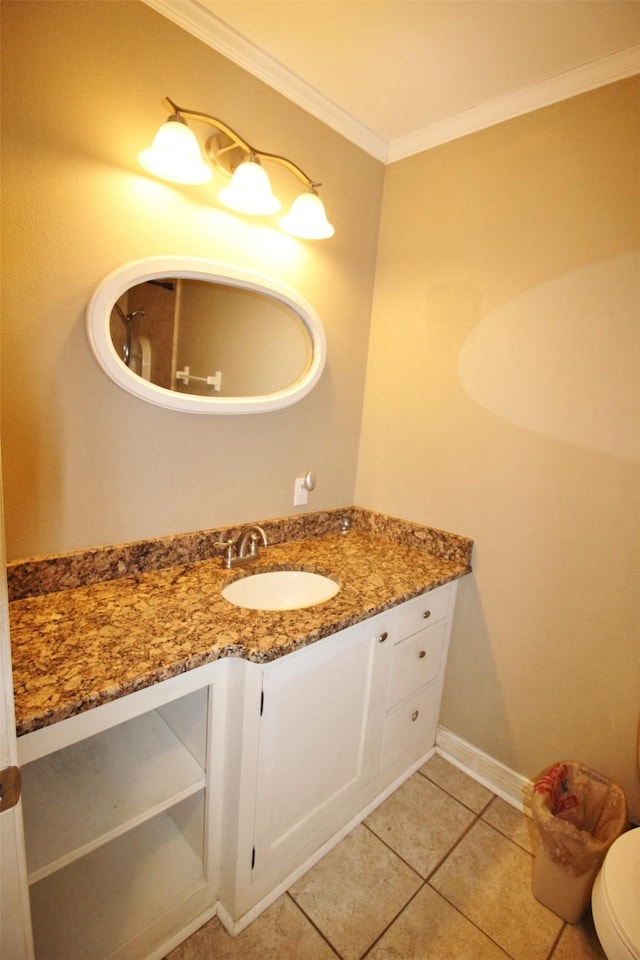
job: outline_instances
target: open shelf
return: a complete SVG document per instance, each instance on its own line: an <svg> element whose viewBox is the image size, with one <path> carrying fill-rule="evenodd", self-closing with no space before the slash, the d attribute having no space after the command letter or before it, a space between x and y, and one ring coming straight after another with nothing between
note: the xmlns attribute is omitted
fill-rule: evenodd
<svg viewBox="0 0 640 960"><path fill-rule="evenodd" d="M206 892L203 862L186 839L183 830L168 812L157 816L31 887L31 903L37 960L86 960L128 955L125 944L136 941L143 932L199 891ZM204 808L200 798L192 797L176 811L178 820L186 816L195 822L202 838Z"/></svg>
<svg viewBox="0 0 640 960"><path fill-rule="evenodd" d="M27 848L29 883L33 884L205 787L205 772L157 711L151 711L23 766L23 808Z"/></svg>

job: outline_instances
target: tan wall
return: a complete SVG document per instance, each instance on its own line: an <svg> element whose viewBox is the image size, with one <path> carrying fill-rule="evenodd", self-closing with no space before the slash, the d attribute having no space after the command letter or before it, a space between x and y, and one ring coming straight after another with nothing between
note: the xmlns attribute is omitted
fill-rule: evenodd
<svg viewBox="0 0 640 960"><path fill-rule="evenodd" d="M471 536L476 540L474 574L461 583L441 721L447 728L529 778L555 759L580 759L621 783L640 817L635 732L640 708L639 563L640 253L638 77L503 124L390 166L386 177L356 499L359 504Z"/></svg>
<svg viewBox="0 0 640 960"><path fill-rule="evenodd" d="M10 559L293 513L293 479L313 469L319 481L306 509L352 504L384 167L299 108L139 2L12 2L3 4L3 194L2 423L7 550ZM173 413L135 399L110 382L91 356L84 329L84 309L100 279L119 266L140 257L179 253L233 262L274 275L299 290L318 309L328 336L328 365L318 386L296 406L266 415L213 417ZM183 106L220 116L260 148L288 156L325 185L321 193L337 234L330 241L303 242L209 203L215 187L178 188L146 176L135 159L167 114L160 103L167 94ZM269 167L275 190L291 201L298 191L297 180L278 168ZM197 125L202 140L211 129Z"/></svg>
<svg viewBox="0 0 640 960"><path fill-rule="evenodd" d="M419 155L388 167L357 490L353 497L382 168L326 127L146 7L136 2L3 3L3 182L2 427L8 554L15 558L289 513L294 476L312 468L319 476L309 509L352 502L472 536L477 541L474 574L461 583L442 720L451 730L528 777L558 757L580 758L622 783L640 817L634 750L640 691L637 611L638 561L637 390L630 376L639 359L632 283L638 246L637 143L637 79L617 84ZM329 361L320 385L296 407L268 415L217 418L176 414L145 404L117 389L96 366L84 335L84 307L102 276L128 260L171 252L232 261L277 275L315 303L327 328ZM338 233L328 243L299 243L207 204L210 186L184 191L144 176L134 161L164 115L159 101L167 94L187 106L218 114L262 147L289 155L326 184L322 194Z"/></svg>

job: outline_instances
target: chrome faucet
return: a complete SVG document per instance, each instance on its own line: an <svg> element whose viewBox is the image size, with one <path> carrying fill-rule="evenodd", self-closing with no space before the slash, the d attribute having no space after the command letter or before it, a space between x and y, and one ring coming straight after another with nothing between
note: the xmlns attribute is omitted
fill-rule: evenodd
<svg viewBox="0 0 640 960"><path fill-rule="evenodd" d="M255 524L244 529L241 533L237 543L237 556L238 560L250 560L258 557L258 540L263 546L267 547L267 538L263 528Z"/></svg>
<svg viewBox="0 0 640 960"><path fill-rule="evenodd" d="M232 539L216 543L215 546L222 548L222 566L227 569L240 565L247 564L256 560L258 556L259 544L266 547L268 542L264 530L259 525L251 525L242 530L235 544Z"/></svg>

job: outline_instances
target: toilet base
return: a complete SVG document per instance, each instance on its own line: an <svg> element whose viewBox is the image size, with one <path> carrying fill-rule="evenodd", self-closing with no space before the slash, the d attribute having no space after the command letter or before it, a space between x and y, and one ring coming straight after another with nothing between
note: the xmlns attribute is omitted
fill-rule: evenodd
<svg viewBox="0 0 640 960"><path fill-rule="evenodd" d="M611 919L606 902L606 898L600 872L595 879L592 896L592 911L595 929L602 948L608 960L640 960L640 952L632 952L619 935Z"/></svg>

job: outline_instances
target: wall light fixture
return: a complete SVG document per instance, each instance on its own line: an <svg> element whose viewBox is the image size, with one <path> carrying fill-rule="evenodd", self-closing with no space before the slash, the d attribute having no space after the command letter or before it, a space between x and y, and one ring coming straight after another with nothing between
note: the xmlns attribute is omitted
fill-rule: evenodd
<svg viewBox="0 0 640 960"><path fill-rule="evenodd" d="M211 164L231 180L219 193L220 202L234 211L254 215L269 215L277 213L282 205L272 191L268 176L262 165L263 161L276 163L286 168L304 184L305 190L294 201L289 212L279 219L280 228L295 236L306 239L325 239L334 235L334 227L328 222L322 201L317 192L320 183L311 179L299 166L285 157L261 151L253 147L225 123L207 114L180 107L167 97L162 103L172 113L158 131L151 146L139 154L139 161L146 170L163 179L183 184L196 185L209 182L214 177ZM187 119L199 121L215 128L216 132L208 137L205 146L208 163L203 158L197 138L187 123Z"/></svg>

